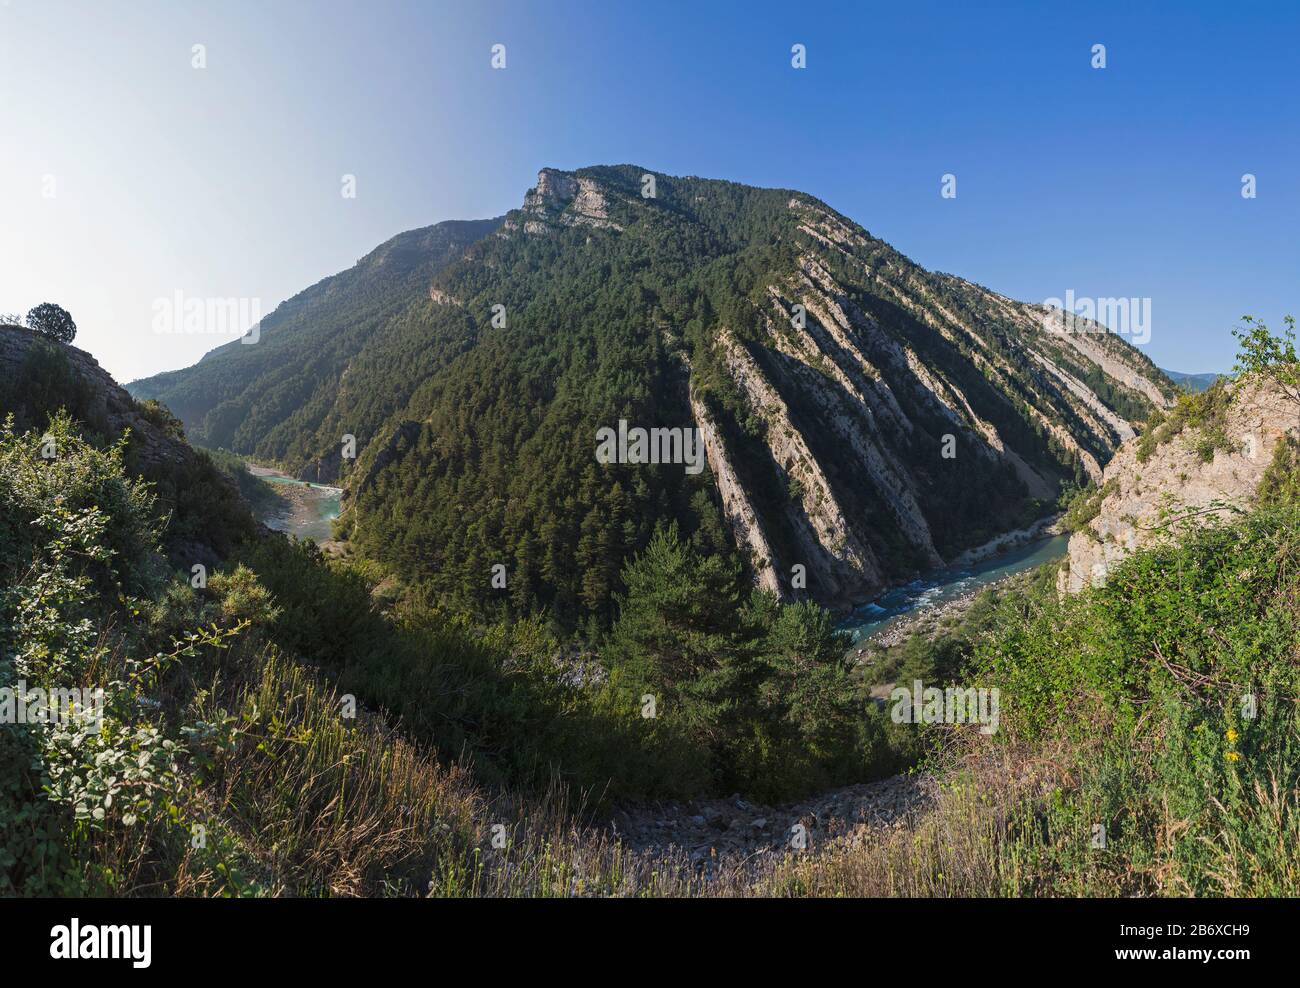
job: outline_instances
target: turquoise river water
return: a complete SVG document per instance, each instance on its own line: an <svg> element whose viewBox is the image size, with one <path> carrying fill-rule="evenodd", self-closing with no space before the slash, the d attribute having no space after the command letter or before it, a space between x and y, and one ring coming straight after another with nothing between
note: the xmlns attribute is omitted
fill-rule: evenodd
<svg viewBox="0 0 1300 988"><path fill-rule="evenodd" d="M901 616L920 607L940 605L968 593L1000 581L1013 574L1065 556L1068 544L1068 535L1059 535L1030 543L968 566L935 570L905 585L894 588L872 601L859 606L839 624L840 629L851 633L855 645L885 630Z"/></svg>

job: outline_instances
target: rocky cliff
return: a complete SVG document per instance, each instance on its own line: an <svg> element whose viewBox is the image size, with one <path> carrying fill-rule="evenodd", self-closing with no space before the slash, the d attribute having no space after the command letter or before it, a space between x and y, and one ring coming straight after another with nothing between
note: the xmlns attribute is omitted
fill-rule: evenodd
<svg viewBox="0 0 1300 988"><path fill-rule="evenodd" d="M1300 438L1300 407L1269 382L1245 379L1214 389L1183 404L1144 436L1126 441L1106 467L1099 486L1083 513L1087 523L1070 538L1067 559L1058 577L1058 588L1071 593L1106 581L1113 565L1131 550L1162 538L1176 537L1179 526L1226 514L1245 505L1254 495L1284 437Z"/></svg>
<svg viewBox="0 0 1300 988"><path fill-rule="evenodd" d="M0 420L12 413L17 429L43 430L51 414L64 409L82 425L87 435L107 444L126 436L125 458L128 471L151 482L158 497L165 544L173 561L187 568L195 563L214 564L239 540L260 530L237 487L202 454L194 450L185 439L180 424L165 408L135 401L90 354L74 346L53 342L19 326L0 325Z"/></svg>

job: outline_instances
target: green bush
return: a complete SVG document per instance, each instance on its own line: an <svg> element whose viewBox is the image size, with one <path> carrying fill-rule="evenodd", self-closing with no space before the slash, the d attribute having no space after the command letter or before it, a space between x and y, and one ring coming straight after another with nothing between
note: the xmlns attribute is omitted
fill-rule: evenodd
<svg viewBox="0 0 1300 988"><path fill-rule="evenodd" d="M1063 526L1068 532L1075 533L1089 530L1088 525L1100 512L1103 501L1119 487L1117 481L1113 479L1101 485L1080 488L1063 495L1060 503L1064 509Z"/></svg>
<svg viewBox="0 0 1300 988"><path fill-rule="evenodd" d="M1230 381L1220 377L1211 387L1202 392L1181 394L1171 410L1155 413L1148 422L1138 443L1136 456L1139 463L1146 463L1157 447L1179 435L1189 426L1199 431L1193 442L1193 448L1204 462L1211 462L1217 450L1231 451L1233 443L1226 433L1226 412L1231 400Z"/></svg>
<svg viewBox="0 0 1300 988"><path fill-rule="evenodd" d="M1131 555L1112 571L1105 586L1062 599L1049 590L1007 604L991 635L977 650L977 661L1001 690L1003 735L1042 747L1061 741L1077 760L1078 788L1059 792L1044 821L1050 838L1024 850L1048 883L1040 892L1062 894L1295 895L1300 889L1296 810L1300 763L1300 662L1300 507L1294 501L1265 504L1242 518L1179 532L1176 538ZM1105 827L1106 847L1092 847L1093 826Z"/></svg>
<svg viewBox="0 0 1300 988"><path fill-rule="evenodd" d="M45 433L16 434L9 419L0 431L0 682L14 714L23 702L74 690L99 691L101 702L83 700L77 716L5 717L0 721L0 762L6 769L0 792L0 894L66 894L115 890L137 873L148 853L168 844L176 855L184 845L183 822L194 801L186 765L212 737L207 725L165 718L156 691L171 667L197 657L200 650L220 647L229 633L214 628L189 633L159 649L142 616L166 577L158 553L156 503L144 484L123 474L123 442L103 451L80 437L66 415L57 415Z"/></svg>

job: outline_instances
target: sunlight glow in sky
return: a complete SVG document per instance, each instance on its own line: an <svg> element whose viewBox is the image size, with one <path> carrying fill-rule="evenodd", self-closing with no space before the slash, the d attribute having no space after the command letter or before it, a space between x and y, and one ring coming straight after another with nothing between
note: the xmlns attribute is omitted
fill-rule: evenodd
<svg viewBox="0 0 1300 988"><path fill-rule="evenodd" d="M1247 311L1279 326L1284 312L1299 312L1300 119L1295 71L1300 5L1189 3L1158 10L1134 4L609 3L370 3L0 0L0 312L22 312L45 300L65 305L80 325L77 342L122 381L190 364L228 338L154 333L154 300L176 296L260 299L261 312L351 263L397 232L443 220L495 216L519 204L540 168L630 162L655 170L799 189L823 199L920 263L1032 302L1065 295L1151 298L1152 334L1144 349L1160 365L1186 371L1228 370L1234 346L1227 330ZM807 45L807 69L790 68L792 44ZM957 175L957 199L940 198L943 174ZM490 48L507 45L507 69L491 69ZM1241 197L1242 174L1257 176L1258 198ZM1107 45L1107 68L1090 67L1093 44ZM340 195L342 175L356 175L357 198ZM206 46L206 68L192 67L194 44Z"/></svg>

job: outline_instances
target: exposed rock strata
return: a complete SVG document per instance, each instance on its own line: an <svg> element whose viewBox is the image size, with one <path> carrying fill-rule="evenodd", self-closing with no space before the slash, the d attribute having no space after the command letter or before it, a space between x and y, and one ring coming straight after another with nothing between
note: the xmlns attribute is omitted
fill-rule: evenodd
<svg viewBox="0 0 1300 988"><path fill-rule="evenodd" d="M1203 431L1191 426L1155 447L1145 462L1138 461L1139 439L1126 442L1106 467L1100 483L1113 489L1101 500L1098 514L1070 539L1067 563L1057 578L1061 591L1076 592L1088 586L1105 583L1114 565L1132 550L1177 533L1182 518L1194 524L1248 503L1271 461L1280 438L1287 434L1300 436L1300 409L1273 387L1253 380L1231 385L1233 395L1225 416L1224 432L1231 448L1214 450L1212 461L1205 462L1195 447Z"/></svg>

